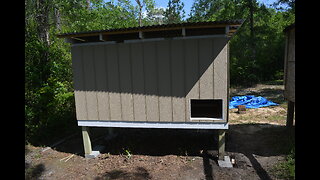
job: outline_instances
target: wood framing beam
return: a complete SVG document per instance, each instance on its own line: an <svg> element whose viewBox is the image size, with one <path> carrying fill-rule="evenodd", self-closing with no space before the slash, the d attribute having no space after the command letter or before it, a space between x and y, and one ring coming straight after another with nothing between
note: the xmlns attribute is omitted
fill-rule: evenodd
<svg viewBox="0 0 320 180"><path fill-rule="evenodd" d="M85 42L86 40L76 37L70 37L73 39Z"/></svg>
<svg viewBox="0 0 320 180"><path fill-rule="evenodd" d="M135 33L144 32L161 31L178 30L183 28L188 29L192 29L211 28L216 28L230 26L240 26L237 24L216 24L212 25L212 24L210 25L204 25L199 26L194 25L188 26L181 27L183 26L171 27L158 27L141 29L137 29L133 28L134 29L123 30L107 31L91 32L74 34L58 35L57 36L61 38L71 37L77 37L75 38L90 36L98 36L99 34L106 35L122 34L131 33Z"/></svg>

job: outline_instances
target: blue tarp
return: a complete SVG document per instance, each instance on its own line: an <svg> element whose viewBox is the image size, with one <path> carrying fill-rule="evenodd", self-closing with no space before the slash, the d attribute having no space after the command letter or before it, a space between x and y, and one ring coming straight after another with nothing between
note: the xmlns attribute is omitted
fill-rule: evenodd
<svg viewBox="0 0 320 180"><path fill-rule="evenodd" d="M269 106L278 105L278 104L268 100L265 98L260 96L256 97L253 95L247 95L245 96L236 96L232 97L229 103L229 109L237 108L238 105L245 105L247 109L248 108L257 108Z"/></svg>

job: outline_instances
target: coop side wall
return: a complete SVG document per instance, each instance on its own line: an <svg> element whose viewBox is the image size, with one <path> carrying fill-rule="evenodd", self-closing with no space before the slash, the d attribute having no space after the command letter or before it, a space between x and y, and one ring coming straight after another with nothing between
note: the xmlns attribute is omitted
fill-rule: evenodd
<svg viewBox="0 0 320 180"><path fill-rule="evenodd" d="M285 76L284 81L285 87L284 96L290 101L295 102L295 29L293 28L287 32L286 42L285 61Z"/></svg>
<svg viewBox="0 0 320 180"><path fill-rule="evenodd" d="M190 118L190 99L223 99L223 118L218 122L226 122L228 110L228 93L228 47L227 38L219 38L167 40L146 42L92 45L72 45L72 63L74 75L74 81L75 97L77 120L120 121L155 122L186 122L190 123L207 122L214 122L217 120L202 120Z"/></svg>

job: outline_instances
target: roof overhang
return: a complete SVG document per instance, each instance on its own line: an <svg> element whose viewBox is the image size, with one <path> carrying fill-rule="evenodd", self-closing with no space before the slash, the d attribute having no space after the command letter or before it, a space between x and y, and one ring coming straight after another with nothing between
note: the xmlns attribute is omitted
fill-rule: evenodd
<svg viewBox="0 0 320 180"><path fill-rule="evenodd" d="M109 41L114 42L123 42L129 40L150 39L161 38L192 37L197 36L220 35L230 38L234 35L241 26L245 20L228 20L226 21L219 21L197 22L192 22L173 24L156 25L150 26L135 27L103 30L80 32L66 33L62 34L58 34L57 37L62 38L66 38L66 41L73 44L84 43Z"/></svg>

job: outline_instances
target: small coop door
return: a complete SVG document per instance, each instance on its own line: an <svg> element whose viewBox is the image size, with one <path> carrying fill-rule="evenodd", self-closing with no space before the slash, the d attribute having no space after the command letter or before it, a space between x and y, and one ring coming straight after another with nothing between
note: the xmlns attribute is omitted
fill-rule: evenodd
<svg viewBox="0 0 320 180"><path fill-rule="evenodd" d="M209 119L207 120L214 119L222 119L222 108L222 99L191 99L191 119Z"/></svg>

